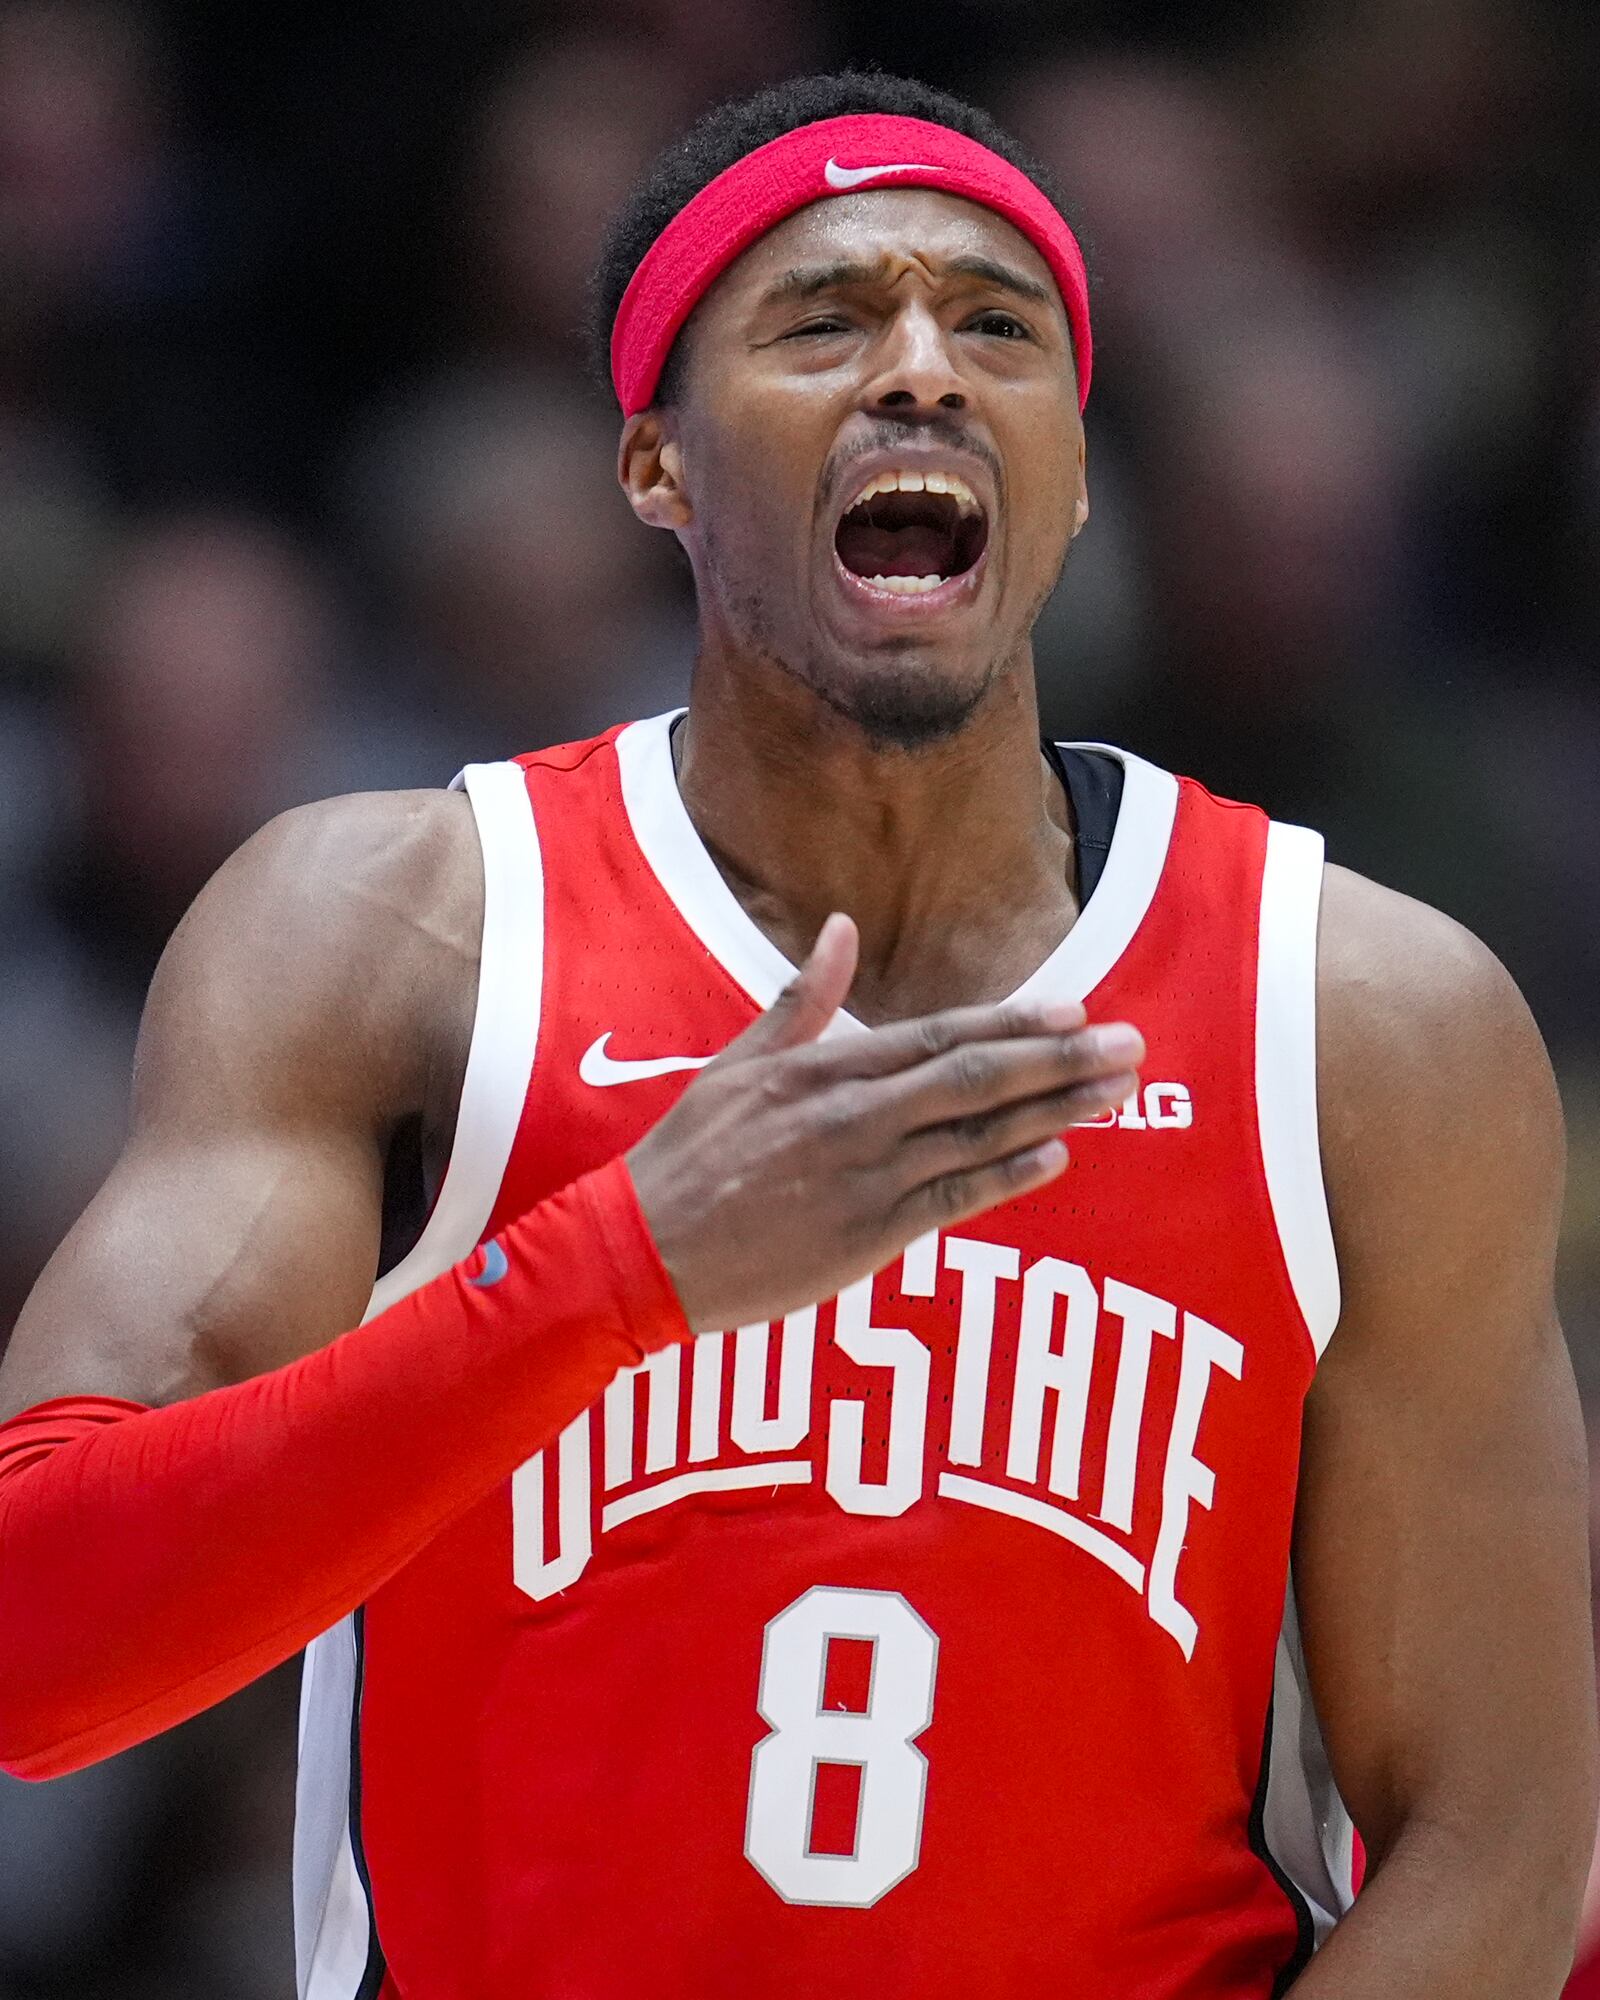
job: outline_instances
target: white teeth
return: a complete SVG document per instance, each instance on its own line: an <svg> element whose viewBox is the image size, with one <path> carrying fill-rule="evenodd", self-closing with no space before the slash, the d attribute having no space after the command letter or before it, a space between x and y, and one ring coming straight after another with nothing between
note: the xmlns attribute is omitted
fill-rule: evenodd
<svg viewBox="0 0 1600 2000"><path fill-rule="evenodd" d="M977 499L964 480L952 472L903 469L877 474L865 484L851 503L852 508L860 506L879 493L900 491L907 492L927 491L953 497L962 515L981 512Z"/></svg>
<svg viewBox="0 0 1600 2000"><path fill-rule="evenodd" d="M918 577L904 576L889 577L877 575L868 580L876 587L900 594L921 594L935 589L947 579L937 575L926 575Z"/></svg>

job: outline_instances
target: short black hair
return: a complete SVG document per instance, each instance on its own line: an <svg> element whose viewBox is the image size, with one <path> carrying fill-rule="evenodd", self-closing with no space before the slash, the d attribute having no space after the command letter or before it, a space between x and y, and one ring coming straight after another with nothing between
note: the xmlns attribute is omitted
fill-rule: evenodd
<svg viewBox="0 0 1600 2000"><path fill-rule="evenodd" d="M917 80L875 71L849 71L801 77L712 109L652 162L607 229L590 290L588 330L592 363L600 384L610 386L610 335L621 300L634 271L661 232L701 189L746 155L790 131L833 117L864 113L906 116L946 126L984 145L1026 174L1065 216L1067 212L1048 172L983 109ZM672 401L679 348L674 346L657 388L656 402Z"/></svg>

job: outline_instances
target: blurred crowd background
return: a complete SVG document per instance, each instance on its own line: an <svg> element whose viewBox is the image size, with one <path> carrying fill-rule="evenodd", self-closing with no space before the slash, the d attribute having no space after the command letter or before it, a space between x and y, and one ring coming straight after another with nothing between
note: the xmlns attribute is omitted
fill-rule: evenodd
<svg viewBox="0 0 1600 2000"><path fill-rule="evenodd" d="M216 863L275 810L333 790L445 782L461 762L573 737L667 705L684 689L694 630L683 568L632 518L612 483L615 412L582 369L585 279L605 217L654 150L707 103L801 70L875 62L978 97L1032 145L1071 193L1096 267L1097 380L1088 418L1093 519L1038 635L1044 711L1059 734L1111 738L1328 833L1333 857L1441 905L1484 935L1520 978L1557 1057L1574 1136L1562 1301L1582 1385L1600 1414L1600 25L1590 0L1355 0L928 4L876 11L819 0L594 0L572 10L507 0L262 7L206 0L2 0L0 38L0 1330L118 1147L139 1002L166 934ZM291 1668L174 1736L53 1788L0 1783L0 2000L287 2000L292 1984L287 1868L296 1676Z"/></svg>

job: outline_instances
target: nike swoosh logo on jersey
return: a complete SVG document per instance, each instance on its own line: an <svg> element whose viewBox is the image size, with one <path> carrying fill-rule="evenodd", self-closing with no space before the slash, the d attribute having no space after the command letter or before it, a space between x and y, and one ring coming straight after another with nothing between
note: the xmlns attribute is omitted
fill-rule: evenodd
<svg viewBox="0 0 1600 2000"><path fill-rule="evenodd" d="M592 1087L602 1088L652 1078L671 1073L702 1068L714 1059L710 1056L674 1056L637 1060L612 1058L606 1051L612 1032L607 1030L584 1052L579 1065L579 1079Z"/></svg>
<svg viewBox="0 0 1600 2000"><path fill-rule="evenodd" d="M509 1268L507 1254L497 1240L492 1238L483 1244L483 1268L479 1274L468 1279L469 1283L476 1287L487 1288L497 1284L507 1275Z"/></svg>
<svg viewBox="0 0 1600 2000"><path fill-rule="evenodd" d="M831 157L824 166L824 178L829 187L839 191L847 191L886 175L894 175L909 172L938 171L925 163L906 163L875 165L848 169Z"/></svg>

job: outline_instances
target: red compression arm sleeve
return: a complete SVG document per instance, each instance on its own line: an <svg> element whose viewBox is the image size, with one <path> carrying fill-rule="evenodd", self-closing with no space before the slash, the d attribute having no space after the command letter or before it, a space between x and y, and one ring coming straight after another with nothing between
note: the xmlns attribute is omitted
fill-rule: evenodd
<svg viewBox="0 0 1600 2000"><path fill-rule="evenodd" d="M53 1401L0 1427L0 1766L22 1777L60 1776L194 1715L283 1660L368 1597L448 1523L482 1499L596 1399L619 1369L690 1333L620 1159L535 1207L497 1239L507 1258L504 1276L460 1265L330 1346L269 1374L156 1411L96 1398Z"/></svg>

